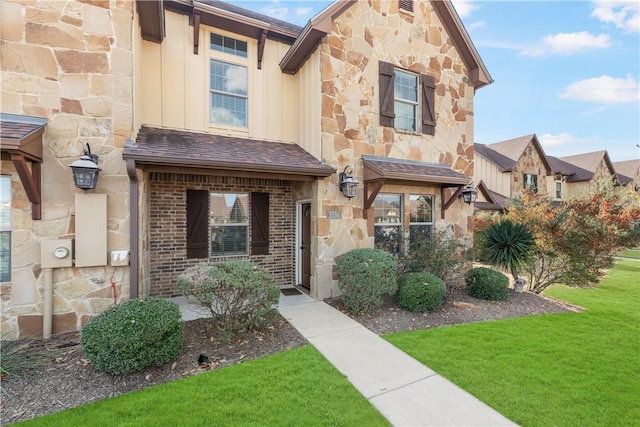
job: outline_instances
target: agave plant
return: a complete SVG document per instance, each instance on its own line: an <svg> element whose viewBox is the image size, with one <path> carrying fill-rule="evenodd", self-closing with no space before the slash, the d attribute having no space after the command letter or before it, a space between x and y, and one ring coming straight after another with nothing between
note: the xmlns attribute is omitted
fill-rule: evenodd
<svg viewBox="0 0 640 427"><path fill-rule="evenodd" d="M525 225L516 223L509 220L503 220L489 226L485 233L485 245L490 263L497 266L509 270L513 276L514 280L518 280L518 268L528 257L530 249L533 245L533 236Z"/></svg>

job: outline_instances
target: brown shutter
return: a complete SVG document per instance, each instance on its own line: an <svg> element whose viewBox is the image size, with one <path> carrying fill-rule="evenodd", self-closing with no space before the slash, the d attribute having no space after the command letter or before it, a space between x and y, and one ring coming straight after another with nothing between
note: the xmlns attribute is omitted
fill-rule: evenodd
<svg viewBox="0 0 640 427"><path fill-rule="evenodd" d="M269 193L252 192L251 195L251 255L269 255Z"/></svg>
<svg viewBox="0 0 640 427"><path fill-rule="evenodd" d="M209 223L208 219L209 205L209 193L205 190L187 190L187 225L186 229L187 251L187 258L208 258Z"/></svg>
<svg viewBox="0 0 640 427"><path fill-rule="evenodd" d="M398 1L399 7L399 9L402 9L411 12L413 12L413 0L400 0Z"/></svg>
<svg viewBox="0 0 640 427"><path fill-rule="evenodd" d="M435 80L433 76L425 75L421 75L422 95L422 133L433 135L435 134L436 119L435 112Z"/></svg>
<svg viewBox="0 0 640 427"><path fill-rule="evenodd" d="M394 127L394 120L395 116L394 111L394 85L395 73L393 64L381 61L379 63L379 78L380 100L380 126Z"/></svg>

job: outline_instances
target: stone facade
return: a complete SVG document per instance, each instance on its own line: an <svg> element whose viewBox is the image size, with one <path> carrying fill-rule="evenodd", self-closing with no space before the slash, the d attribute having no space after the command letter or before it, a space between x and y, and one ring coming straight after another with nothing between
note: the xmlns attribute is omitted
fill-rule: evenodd
<svg viewBox="0 0 640 427"><path fill-rule="evenodd" d="M43 304L43 272L40 266L40 242L44 239L75 237L74 193L80 191L74 187L68 165L79 157L85 144L90 143L92 152L98 154L101 171L96 192L108 194L108 250L129 250L128 179L121 153L126 140L132 137L133 119L132 29L134 1L21 1L1 0L2 80L2 113L42 117L48 119L43 138L42 191L42 220L31 220L30 207L24 189L10 161L2 160L2 174L12 176L12 261L11 282L3 284L1 299L1 332L3 338L14 338L24 335L36 335L41 332ZM77 329L94 315L114 303L114 299L128 298L128 267L89 267L54 269L54 333Z"/></svg>
<svg viewBox="0 0 640 427"><path fill-rule="evenodd" d="M168 297L182 295L175 282L176 277L189 267L205 261L207 259L189 259L186 255L186 189L205 190L210 192L249 193L253 191L269 193L269 224L270 246L269 255L252 255L233 259L247 259L263 267L270 273L276 284L285 286L294 285L294 260L293 256L295 237L294 205L289 181L176 174L168 173L150 173L149 236L149 294L153 296ZM208 258L213 262L217 258Z"/></svg>
<svg viewBox="0 0 640 427"><path fill-rule="evenodd" d="M414 2L415 10L412 14L399 9L396 1L378 2L357 2L333 21L332 30L320 47L321 56L322 102L321 116L322 136L322 156L329 165L341 171L351 164L362 183L362 154L444 164L472 178L473 174L473 105L474 88L468 83L468 71L429 2ZM337 256L357 247L374 247L373 219L363 220L364 197L362 184L357 197L348 202L339 191L337 176L318 182L315 233L317 240L312 288L317 290L317 297L322 298L339 293L332 273ZM436 82L436 130L433 136L380 126L378 93L379 61L386 61L400 68L433 76ZM436 226L450 228L456 237L470 244L472 228L469 218L472 212L470 207L458 201L446 211L445 219L437 212ZM438 208L441 202L440 187L384 185L381 192L408 194L435 195ZM342 210L342 221L327 220L326 210Z"/></svg>
<svg viewBox="0 0 640 427"><path fill-rule="evenodd" d="M511 182L510 198L516 198L521 196L524 188L523 178L525 174L532 174L537 176L537 191L541 194L547 194L547 170L542 158L531 141L521 155L510 174Z"/></svg>

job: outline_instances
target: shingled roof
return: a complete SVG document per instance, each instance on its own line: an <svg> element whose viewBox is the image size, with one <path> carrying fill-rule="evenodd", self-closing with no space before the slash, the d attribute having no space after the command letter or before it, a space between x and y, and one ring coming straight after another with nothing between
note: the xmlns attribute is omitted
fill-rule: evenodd
<svg viewBox="0 0 640 427"><path fill-rule="evenodd" d="M336 171L327 165L322 163L298 145L291 143L276 142L233 137L171 129L142 126L138 134L135 145L126 145L122 156L126 160L133 160L140 165L171 166L190 168L210 169L278 174L288 176L294 180L296 176L317 177L327 177Z"/></svg>
<svg viewBox="0 0 640 427"><path fill-rule="evenodd" d="M379 157L366 155L362 155L364 170L364 181L370 181L384 179L411 182L420 182L442 184L462 185L469 183L470 179L469 177L448 167L447 165L438 163L429 163L410 160Z"/></svg>
<svg viewBox="0 0 640 427"><path fill-rule="evenodd" d="M565 175L570 175L566 182L573 182L588 181L592 179L599 165L604 160L608 167L612 175L615 175L615 170L606 150L586 153L554 159L554 164L559 168L553 172L559 172Z"/></svg>
<svg viewBox="0 0 640 427"><path fill-rule="evenodd" d="M485 145L480 148L480 153L476 147L476 152L499 167L502 172L507 172L512 171L518 161L523 155L527 147L531 144L536 150L544 165L548 172L551 172L551 166L548 161L545 153L535 134L531 134L520 137L502 141L493 144ZM477 147L482 144L474 144Z"/></svg>
<svg viewBox="0 0 640 427"><path fill-rule="evenodd" d="M635 160L630 160L618 162L614 162L613 165L615 169L618 176L618 179L621 184L625 185L633 181L636 177L640 177L640 158Z"/></svg>

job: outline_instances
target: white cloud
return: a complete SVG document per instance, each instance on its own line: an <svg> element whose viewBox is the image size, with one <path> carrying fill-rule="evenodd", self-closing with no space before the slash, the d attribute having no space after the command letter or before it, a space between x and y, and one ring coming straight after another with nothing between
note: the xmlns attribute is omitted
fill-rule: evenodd
<svg viewBox="0 0 640 427"><path fill-rule="evenodd" d="M566 132L555 135L549 134L544 134L539 136L539 140L543 148L555 147L567 144L580 142L580 139Z"/></svg>
<svg viewBox="0 0 640 427"><path fill-rule="evenodd" d="M611 39L607 34L594 35L586 31L571 33L561 33L545 36L539 44L525 49L519 53L528 56L541 56L554 54L559 55L569 55L583 52L595 49L605 48L611 45Z"/></svg>
<svg viewBox="0 0 640 427"><path fill-rule="evenodd" d="M297 7L295 11L296 16L300 17L304 17L309 15L311 13L312 9L311 7Z"/></svg>
<svg viewBox="0 0 640 427"><path fill-rule="evenodd" d="M612 23L617 27L623 29L628 32L640 32L640 2L637 0L597 0L592 3L594 7L591 16L605 23Z"/></svg>
<svg viewBox="0 0 640 427"><path fill-rule="evenodd" d="M286 19L288 12L288 7L267 6L263 8L262 9L262 13L263 13L268 16L278 19L282 20L286 20Z"/></svg>
<svg viewBox="0 0 640 427"><path fill-rule="evenodd" d="M469 16L473 11L479 7L474 2L474 0L451 0L458 14L461 18L465 18Z"/></svg>
<svg viewBox="0 0 640 427"><path fill-rule="evenodd" d="M624 78L615 78L604 74L603 76L595 78L581 80L571 84L560 94L560 98L607 104L616 104L640 101L640 87L637 81L631 76Z"/></svg>
<svg viewBox="0 0 640 427"><path fill-rule="evenodd" d="M484 21L476 21L467 26L467 27L469 30L470 31L480 28L482 28L486 27L486 22Z"/></svg>

